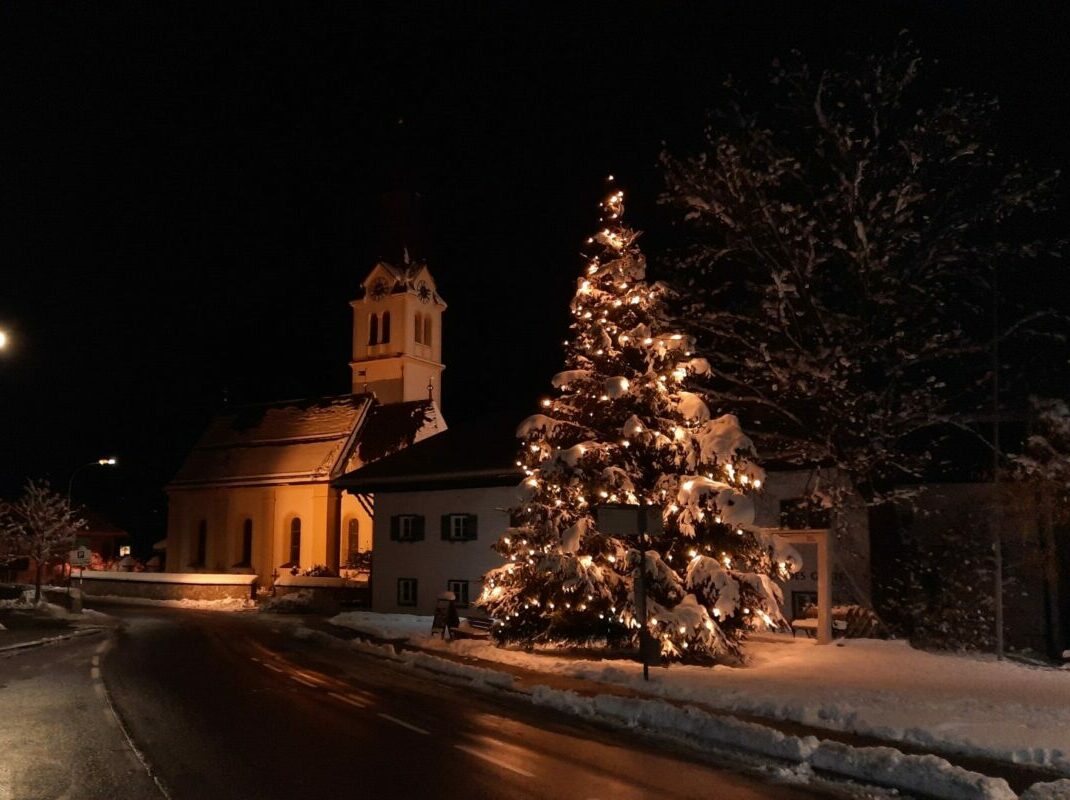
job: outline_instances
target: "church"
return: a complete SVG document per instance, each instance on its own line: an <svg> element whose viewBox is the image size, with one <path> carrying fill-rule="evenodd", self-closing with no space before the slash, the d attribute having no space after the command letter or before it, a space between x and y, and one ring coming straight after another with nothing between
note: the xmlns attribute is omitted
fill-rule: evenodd
<svg viewBox="0 0 1070 800"><path fill-rule="evenodd" d="M325 567L337 575L339 568L356 562L372 545L373 495L344 492L331 483L341 476L447 429L440 410L442 363L442 319L446 306L426 265L405 258L400 266L380 261L361 284L363 296L352 302L352 386L349 394L235 407L215 416L168 486L167 570L171 572L242 572L256 574L261 586L270 586L274 576L285 570Z"/></svg>

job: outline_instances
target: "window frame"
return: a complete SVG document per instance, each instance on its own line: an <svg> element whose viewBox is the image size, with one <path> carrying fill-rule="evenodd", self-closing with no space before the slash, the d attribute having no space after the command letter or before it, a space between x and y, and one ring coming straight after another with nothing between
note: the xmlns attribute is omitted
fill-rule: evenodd
<svg viewBox="0 0 1070 800"><path fill-rule="evenodd" d="M302 530L302 522L300 516L295 516L290 522L289 563L293 566L300 566Z"/></svg>
<svg viewBox="0 0 1070 800"><path fill-rule="evenodd" d="M400 577L397 580L397 590L396 599L398 607L416 607L418 604L418 578ZM407 601L403 599L403 586L411 586L411 598Z"/></svg>
<svg viewBox="0 0 1070 800"><path fill-rule="evenodd" d="M447 579L447 591L453 592L455 599L455 605L459 607L469 607L471 604L470 598L471 594L470 589L470 581L466 579ZM463 591L458 591L455 589L463 587Z"/></svg>

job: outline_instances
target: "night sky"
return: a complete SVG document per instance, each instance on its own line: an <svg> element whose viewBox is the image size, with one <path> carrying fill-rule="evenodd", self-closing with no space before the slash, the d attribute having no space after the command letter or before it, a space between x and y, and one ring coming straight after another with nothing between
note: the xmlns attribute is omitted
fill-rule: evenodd
<svg viewBox="0 0 1070 800"><path fill-rule="evenodd" d="M14 337L12 350L0 357L0 493L10 496L27 476L47 477L62 490L75 466L107 454L121 457L121 469L80 472L74 493L131 530L142 545L163 535L164 486L210 416L224 404L348 392L351 298L384 246L379 213L382 193L400 188L421 192L431 267L446 302L444 411L448 421L469 420L498 409L525 414L558 367L581 242L595 223L604 175L614 172L629 195L628 221L642 229L652 262L672 239L666 211L657 207L659 150L695 142L725 76L762 81L771 59L795 47L819 65L849 50L890 49L898 31L907 27L946 79L1001 96L1005 144L1050 167L1066 163L1070 20L1062 4L846 3L835 5L772 3L320 3L45 3L34 0L0 5L0 325Z"/></svg>

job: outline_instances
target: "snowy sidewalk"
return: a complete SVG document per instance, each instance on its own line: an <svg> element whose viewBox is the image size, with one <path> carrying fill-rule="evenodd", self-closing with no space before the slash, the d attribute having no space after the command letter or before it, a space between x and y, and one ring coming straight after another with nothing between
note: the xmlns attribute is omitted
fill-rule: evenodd
<svg viewBox="0 0 1070 800"><path fill-rule="evenodd" d="M714 714L769 726L793 736L813 736L854 746L892 746L906 753L935 753L966 769L1006 779L1018 791L1034 782L1070 774L1070 672L981 659L916 651L903 642L848 640L841 646L819 647L810 640L770 637L748 643L752 664L748 668L675 666L651 671L651 682L643 683L640 667L632 661L563 657L548 649L531 653L498 648L486 641L464 640L447 643L429 637L430 618L353 612L330 621L382 640L406 640L404 645L456 662L502 671L512 675L518 688L544 686L588 697L603 695L665 700L679 706L692 705Z"/></svg>

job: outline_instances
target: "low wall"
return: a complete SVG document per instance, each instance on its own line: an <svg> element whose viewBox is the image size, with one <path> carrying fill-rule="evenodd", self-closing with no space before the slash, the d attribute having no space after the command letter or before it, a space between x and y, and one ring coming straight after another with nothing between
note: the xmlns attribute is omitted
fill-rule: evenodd
<svg viewBox="0 0 1070 800"><path fill-rule="evenodd" d="M257 575L240 575L220 573L149 573L86 571L80 578L76 573L72 577L71 586L81 588L86 597L101 596L141 598L159 600L192 600L255 599Z"/></svg>
<svg viewBox="0 0 1070 800"><path fill-rule="evenodd" d="M319 577L282 575L277 578L274 584L275 596L280 597L304 591L310 597L309 609L321 613L336 613L344 607L369 607L368 581L355 581L338 577Z"/></svg>

